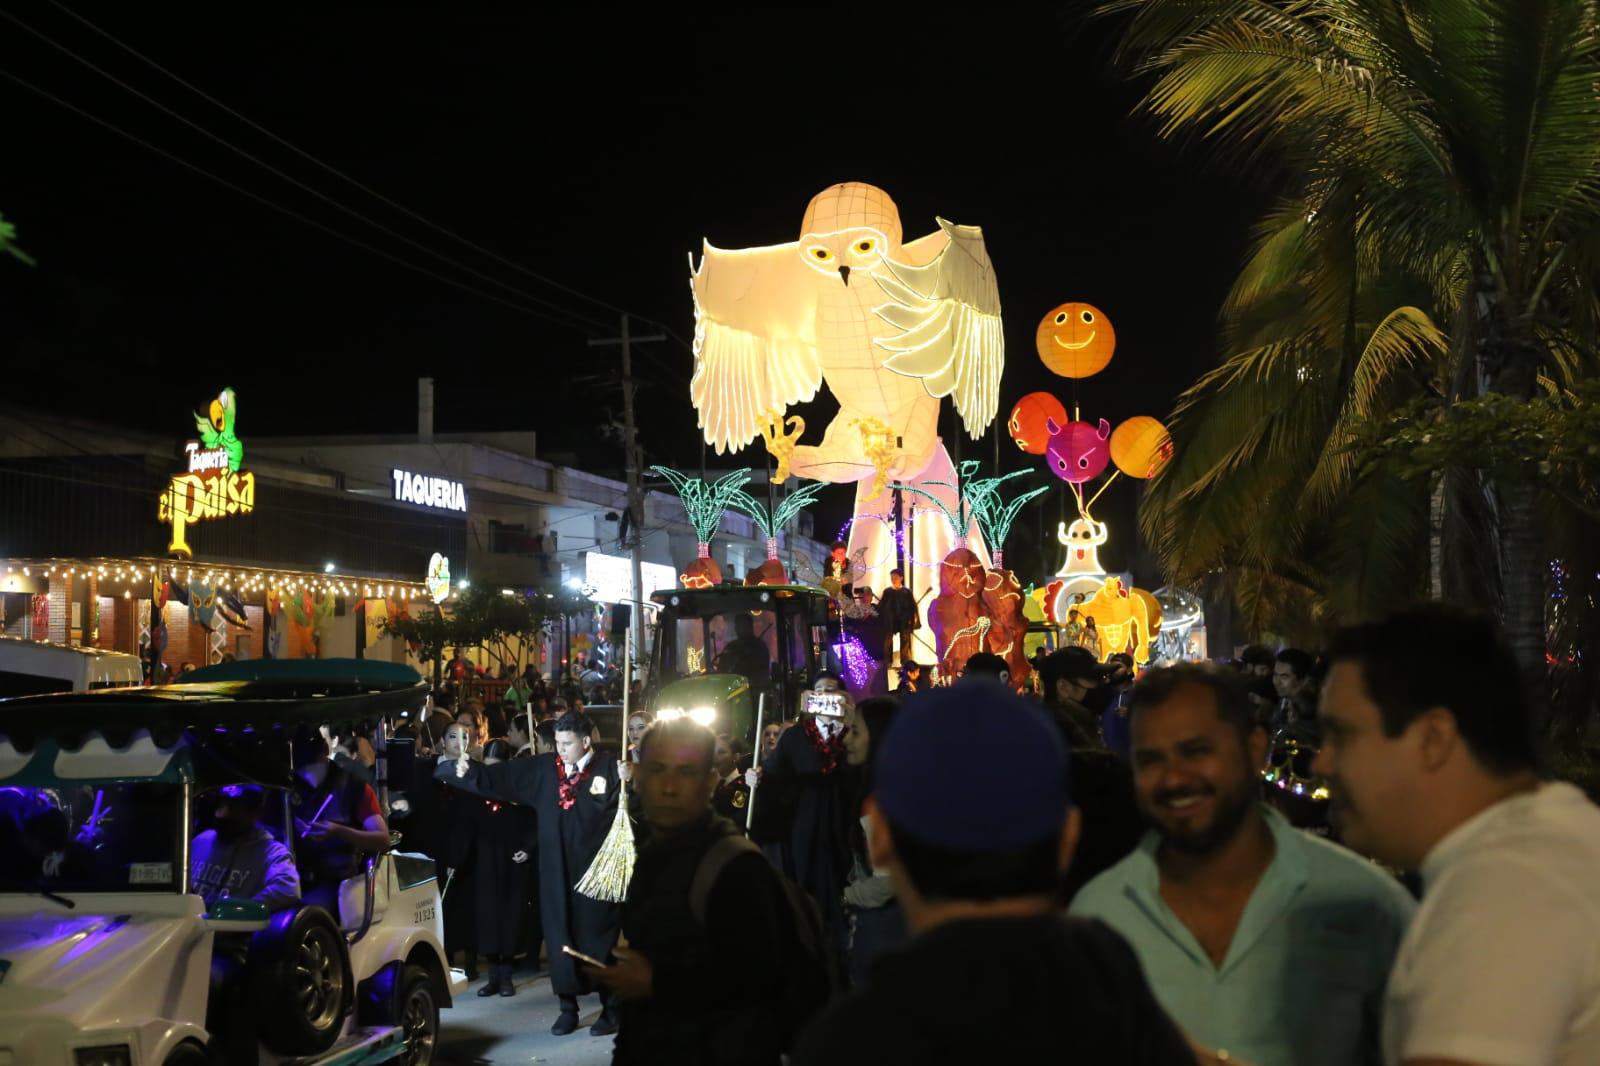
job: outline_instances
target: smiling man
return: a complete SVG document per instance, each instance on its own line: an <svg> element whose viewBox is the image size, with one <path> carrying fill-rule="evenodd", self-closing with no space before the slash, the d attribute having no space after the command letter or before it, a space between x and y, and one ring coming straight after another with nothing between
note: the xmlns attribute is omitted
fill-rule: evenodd
<svg viewBox="0 0 1600 1066"><path fill-rule="evenodd" d="M1236 675L1205 666L1188 664L1152 671L1135 685L1130 698L1132 763L1139 807L1153 827L1136 851L1085 886L1072 903L1071 913L1103 919L1132 943L1158 1000L1195 1041L1259 1066L1366 1064L1377 1058L1379 1007L1388 970L1414 906L1394 879L1342 848L1299 831L1258 799L1267 740Z"/></svg>
<svg viewBox="0 0 1600 1066"><path fill-rule="evenodd" d="M1334 789L1333 822L1350 845L1423 878L1423 903L1400 949L1387 990L1383 1027L1384 1060L1392 1066L1589 1066L1600 1061L1600 909L1594 890L1600 879L1600 810L1572 785L1540 780L1533 717L1515 659L1486 617L1434 604L1340 632L1333 641L1321 707L1325 742L1312 768Z"/></svg>

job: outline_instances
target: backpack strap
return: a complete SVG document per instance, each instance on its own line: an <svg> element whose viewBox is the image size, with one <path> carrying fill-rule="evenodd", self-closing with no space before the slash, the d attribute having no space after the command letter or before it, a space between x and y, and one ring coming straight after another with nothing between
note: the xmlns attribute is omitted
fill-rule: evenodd
<svg viewBox="0 0 1600 1066"><path fill-rule="evenodd" d="M762 854L760 848L743 835L733 834L721 838L711 845L698 864L690 886L689 903L691 913L697 925L704 928L709 897L717 879L728 864L743 854Z"/></svg>

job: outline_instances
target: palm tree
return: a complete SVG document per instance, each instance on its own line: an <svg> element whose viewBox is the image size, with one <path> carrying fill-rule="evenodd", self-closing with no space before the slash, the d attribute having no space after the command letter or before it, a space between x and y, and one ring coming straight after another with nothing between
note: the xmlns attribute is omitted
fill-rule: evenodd
<svg viewBox="0 0 1600 1066"><path fill-rule="evenodd" d="M1365 527L1375 535L1361 554L1374 573L1400 575L1427 529L1427 505L1377 473L1365 473L1349 449L1356 425L1433 389L1448 403L1493 392L1528 401L1542 375L1563 386L1593 371L1600 304L1600 74L1597 0L1108 0L1101 12L1129 15L1120 55L1153 81L1142 105L1165 136L1193 135L1285 191L1265 220L1223 316L1228 359L1182 398L1173 428L1181 457L1154 484L1143 520L1178 577L1198 566L1229 565L1217 532L1240 528L1219 510L1252 507L1266 517L1231 552L1255 570L1326 596L1336 580L1335 562ZM1440 471L1445 582L1480 580L1475 598L1495 604L1520 660L1531 670L1545 665L1545 554L1536 478L1477 472L1463 465ZM1458 563L1472 556L1490 562L1479 575Z"/></svg>

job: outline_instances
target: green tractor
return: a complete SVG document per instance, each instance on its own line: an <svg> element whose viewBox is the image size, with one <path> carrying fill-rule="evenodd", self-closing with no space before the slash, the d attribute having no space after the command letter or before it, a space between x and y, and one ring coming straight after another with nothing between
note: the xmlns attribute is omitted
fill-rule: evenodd
<svg viewBox="0 0 1600 1066"><path fill-rule="evenodd" d="M644 704L660 719L687 716L713 730L755 745L758 710L767 722L795 717L801 696L831 659L827 644L828 594L819 588L787 585L725 586L657 591L650 597L659 607L654 623L651 669Z"/></svg>

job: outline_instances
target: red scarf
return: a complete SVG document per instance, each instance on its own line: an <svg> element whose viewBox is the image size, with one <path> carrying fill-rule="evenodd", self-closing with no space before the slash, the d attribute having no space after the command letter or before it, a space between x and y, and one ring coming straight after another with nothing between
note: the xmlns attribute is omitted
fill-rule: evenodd
<svg viewBox="0 0 1600 1066"><path fill-rule="evenodd" d="M822 761L821 774L828 775L837 768L840 756L845 753L844 733L848 728L831 738L824 738L813 717L807 716L803 723L803 728Z"/></svg>
<svg viewBox="0 0 1600 1066"><path fill-rule="evenodd" d="M569 810L575 805L579 787L589 776L593 764L592 760L583 770L569 776L564 762L559 755L555 755L559 779L559 804L562 810Z"/></svg>

